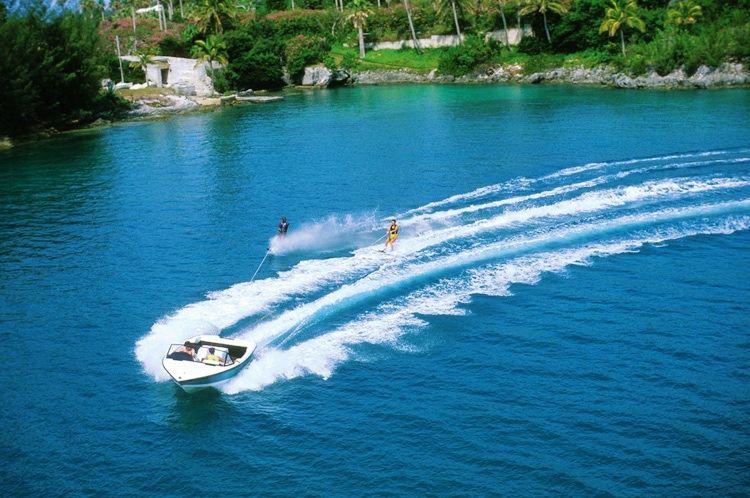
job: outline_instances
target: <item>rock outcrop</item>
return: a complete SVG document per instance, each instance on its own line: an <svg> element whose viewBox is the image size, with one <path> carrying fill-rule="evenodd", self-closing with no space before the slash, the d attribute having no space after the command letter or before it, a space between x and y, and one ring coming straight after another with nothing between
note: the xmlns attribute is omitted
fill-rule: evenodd
<svg viewBox="0 0 750 498"><path fill-rule="evenodd" d="M301 82L301 86L324 88L340 86L350 83L351 75L342 69L338 69L333 72L324 66L306 67Z"/></svg>
<svg viewBox="0 0 750 498"><path fill-rule="evenodd" d="M712 88L750 86L750 72L741 64L725 64L718 68L710 68L702 66L693 74L688 76L682 68L662 77L654 72L636 77L619 72L608 66L585 68L581 66L571 66L553 69L528 75L523 74L522 67L518 65L498 66L487 66L481 70L468 75L457 77L437 74L435 70L428 73L415 72L406 70L388 71L364 71L352 74L351 85L376 85L417 83L458 83L471 84L484 83L488 84L501 83L534 84L548 83L596 85L635 89L647 89Z"/></svg>

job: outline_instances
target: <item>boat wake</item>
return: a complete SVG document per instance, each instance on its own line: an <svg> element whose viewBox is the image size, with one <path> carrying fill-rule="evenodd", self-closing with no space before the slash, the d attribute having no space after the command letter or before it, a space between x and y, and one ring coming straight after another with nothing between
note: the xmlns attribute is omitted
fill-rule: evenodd
<svg viewBox="0 0 750 498"><path fill-rule="evenodd" d="M170 380L160 363L168 345L196 334L219 334L254 341L259 345L254 361L222 388L227 394L260 389L282 380L313 374L328 379L346 361L371 359L372 346L396 350L413 348L404 336L428 329L430 315L463 315L473 295L510 296L512 284L536 284L545 273L563 272L572 265L592 265L598 259L697 235L720 235L748 229L750 225L750 148L587 164L535 179L521 178L459 194L396 215L402 231L394 252L378 253L385 221L372 214L329 220L296 228L284 238L270 241L270 254L296 254L301 260L287 270L209 294L206 300L191 304L158 321L136 346L136 354L145 371L157 381ZM320 238L321 230L335 236Z"/></svg>

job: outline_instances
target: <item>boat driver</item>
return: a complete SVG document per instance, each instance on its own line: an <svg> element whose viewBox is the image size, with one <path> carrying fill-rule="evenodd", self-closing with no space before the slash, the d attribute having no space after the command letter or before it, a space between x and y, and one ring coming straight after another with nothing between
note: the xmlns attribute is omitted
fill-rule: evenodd
<svg viewBox="0 0 750 498"><path fill-rule="evenodd" d="M207 361L212 361L221 362L221 360L218 355L216 355L214 347L210 347L208 351L208 354L204 360Z"/></svg>

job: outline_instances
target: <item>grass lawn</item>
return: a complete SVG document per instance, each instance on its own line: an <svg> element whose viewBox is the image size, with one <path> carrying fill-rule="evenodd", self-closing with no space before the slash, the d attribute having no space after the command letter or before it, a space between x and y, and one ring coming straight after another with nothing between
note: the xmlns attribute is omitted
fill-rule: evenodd
<svg viewBox="0 0 750 498"><path fill-rule="evenodd" d="M171 88L166 88L148 87L141 89L136 90L130 89L122 89L115 91L118 95L129 100L146 97L153 96L159 96L167 94L175 94L176 92Z"/></svg>
<svg viewBox="0 0 750 498"><path fill-rule="evenodd" d="M358 59L359 53L358 47L345 47L341 45L337 45L332 48L330 53L336 62L340 63L343 58L347 54L359 61L360 65L359 70L395 70L404 68L416 71L421 71L428 72L438 67L439 58L444 49L434 49L424 50L424 53L420 55L413 49L367 51L365 59Z"/></svg>

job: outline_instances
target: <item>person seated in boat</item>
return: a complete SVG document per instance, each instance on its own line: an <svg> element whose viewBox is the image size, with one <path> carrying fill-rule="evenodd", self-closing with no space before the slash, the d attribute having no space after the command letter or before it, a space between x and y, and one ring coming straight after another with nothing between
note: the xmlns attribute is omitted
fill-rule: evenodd
<svg viewBox="0 0 750 498"><path fill-rule="evenodd" d="M222 351L217 351L215 348L211 347L208 350L208 354L203 361L216 362L216 363L225 364L225 359L226 354Z"/></svg>
<svg viewBox="0 0 750 498"><path fill-rule="evenodd" d="M177 360L190 361L195 361L195 356L193 348L189 346L181 346L169 355L169 358Z"/></svg>

